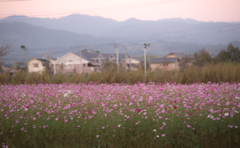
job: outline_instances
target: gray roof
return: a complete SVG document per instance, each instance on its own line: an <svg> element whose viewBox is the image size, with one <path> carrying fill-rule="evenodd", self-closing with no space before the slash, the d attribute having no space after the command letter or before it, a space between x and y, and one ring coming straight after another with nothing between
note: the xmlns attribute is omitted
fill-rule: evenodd
<svg viewBox="0 0 240 148"><path fill-rule="evenodd" d="M76 53L73 53L80 57L80 53L81 51L81 57L86 60L90 62L91 64L95 64L99 63L94 61L94 60L91 59L93 58L97 58L98 54L97 52L90 49L85 49L83 50Z"/></svg>
<svg viewBox="0 0 240 148"><path fill-rule="evenodd" d="M44 59L36 59L42 62L50 62L48 60Z"/></svg>
<svg viewBox="0 0 240 148"><path fill-rule="evenodd" d="M181 52L172 52L167 55L175 55L181 59L184 58L186 58L186 56L191 59L195 58L194 57L194 55L187 55ZM165 57L166 57L166 56L165 55Z"/></svg>
<svg viewBox="0 0 240 148"><path fill-rule="evenodd" d="M116 57L116 53L100 53L102 54L104 58L109 58L111 54L112 55L114 56L115 59ZM118 56L119 56L119 60L124 60L126 56L125 53L119 53Z"/></svg>
<svg viewBox="0 0 240 148"><path fill-rule="evenodd" d="M153 58L152 60L151 58L149 62L152 63L162 63L166 62L173 63L177 62L180 60L177 58Z"/></svg>
<svg viewBox="0 0 240 148"><path fill-rule="evenodd" d="M185 58L186 56L187 55L181 52L172 52L167 55L175 55L180 58Z"/></svg>
<svg viewBox="0 0 240 148"><path fill-rule="evenodd" d="M103 57L104 58L109 58L112 54L114 57L114 54L108 53L100 53Z"/></svg>

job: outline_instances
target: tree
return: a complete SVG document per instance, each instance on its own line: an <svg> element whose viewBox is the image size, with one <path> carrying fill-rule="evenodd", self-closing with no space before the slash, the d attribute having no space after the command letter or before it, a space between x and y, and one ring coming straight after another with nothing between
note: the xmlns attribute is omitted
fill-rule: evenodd
<svg viewBox="0 0 240 148"><path fill-rule="evenodd" d="M24 50L25 52L26 50L26 65L28 60L27 53L28 48L27 48L23 45L21 45L20 48Z"/></svg>
<svg viewBox="0 0 240 148"><path fill-rule="evenodd" d="M234 62L238 62L239 64L240 60L240 52L238 47L235 47L230 43L228 46L227 50L224 50L224 49L220 51L221 52L217 55L216 60L218 62L227 62L229 61Z"/></svg>
<svg viewBox="0 0 240 148"><path fill-rule="evenodd" d="M194 64L196 66L203 67L204 65L211 62L211 55L204 49L200 50L198 52L194 53L194 61L195 59Z"/></svg>
<svg viewBox="0 0 240 148"><path fill-rule="evenodd" d="M8 54L13 51L13 47L12 49L13 43L11 44L7 44L1 43L0 48L0 58ZM1 41L1 37L0 39Z"/></svg>

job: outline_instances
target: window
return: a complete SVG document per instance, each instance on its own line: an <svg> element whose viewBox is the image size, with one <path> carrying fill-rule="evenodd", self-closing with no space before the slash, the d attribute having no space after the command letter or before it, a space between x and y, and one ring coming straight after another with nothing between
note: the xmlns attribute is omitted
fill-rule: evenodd
<svg viewBox="0 0 240 148"><path fill-rule="evenodd" d="M38 67L38 63L33 63L33 67L36 68Z"/></svg>

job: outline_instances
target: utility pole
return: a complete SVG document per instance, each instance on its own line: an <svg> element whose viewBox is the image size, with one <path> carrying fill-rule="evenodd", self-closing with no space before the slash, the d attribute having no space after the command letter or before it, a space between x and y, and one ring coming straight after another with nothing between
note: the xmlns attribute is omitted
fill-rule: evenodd
<svg viewBox="0 0 240 148"><path fill-rule="evenodd" d="M127 70L127 65L128 67L127 62L127 47L125 47L125 73Z"/></svg>
<svg viewBox="0 0 240 148"><path fill-rule="evenodd" d="M26 48L26 65L28 61L28 56L27 52L28 48ZM28 66L28 65L27 64L27 66Z"/></svg>
<svg viewBox="0 0 240 148"><path fill-rule="evenodd" d="M118 48L118 42L116 40L116 61L117 67L117 71L119 71L119 61Z"/></svg>
<svg viewBox="0 0 240 148"><path fill-rule="evenodd" d="M24 50L26 53L26 61L25 66L28 66L26 65L28 60L27 52L28 48L26 46L22 45L19 47Z"/></svg>
<svg viewBox="0 0 240 148"><path fill-rule="evenodd" d="M19 64L20 62L20 48L18 51L19 59Z"/></svg>
<svg viewBox="0 0 240 148"><path fill-rule="evenodd" d="M150 46L150 44L146 44L145 42L144 47L144 67L145 79L146 77L146 47L149 46Z"/></svg>
<svg viewBox="0 0 240 148"><path fill-rule="evenodd" d="M80 74L82 74L82 54L80 50Z"/></svg>

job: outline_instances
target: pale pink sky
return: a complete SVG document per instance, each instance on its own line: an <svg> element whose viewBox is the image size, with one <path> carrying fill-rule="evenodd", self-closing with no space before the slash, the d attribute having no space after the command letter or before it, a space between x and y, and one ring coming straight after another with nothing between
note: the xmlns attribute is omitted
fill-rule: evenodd
<svg viewBox="0 0 240 148"><path fill-rule="evenodd" d="M174 18L193 19L201 21L226 22L240 22L240 0L27 0L23 1L19 0L0 0L0 18L4 18L11 15L22 15L39 17L44 18L57 18L68 15L73 14L85 14L95 16L101 16L106 18L110 18L119 21L123 21L130 18L136 18L142 20L157 20L167 18Z"/></svg>

